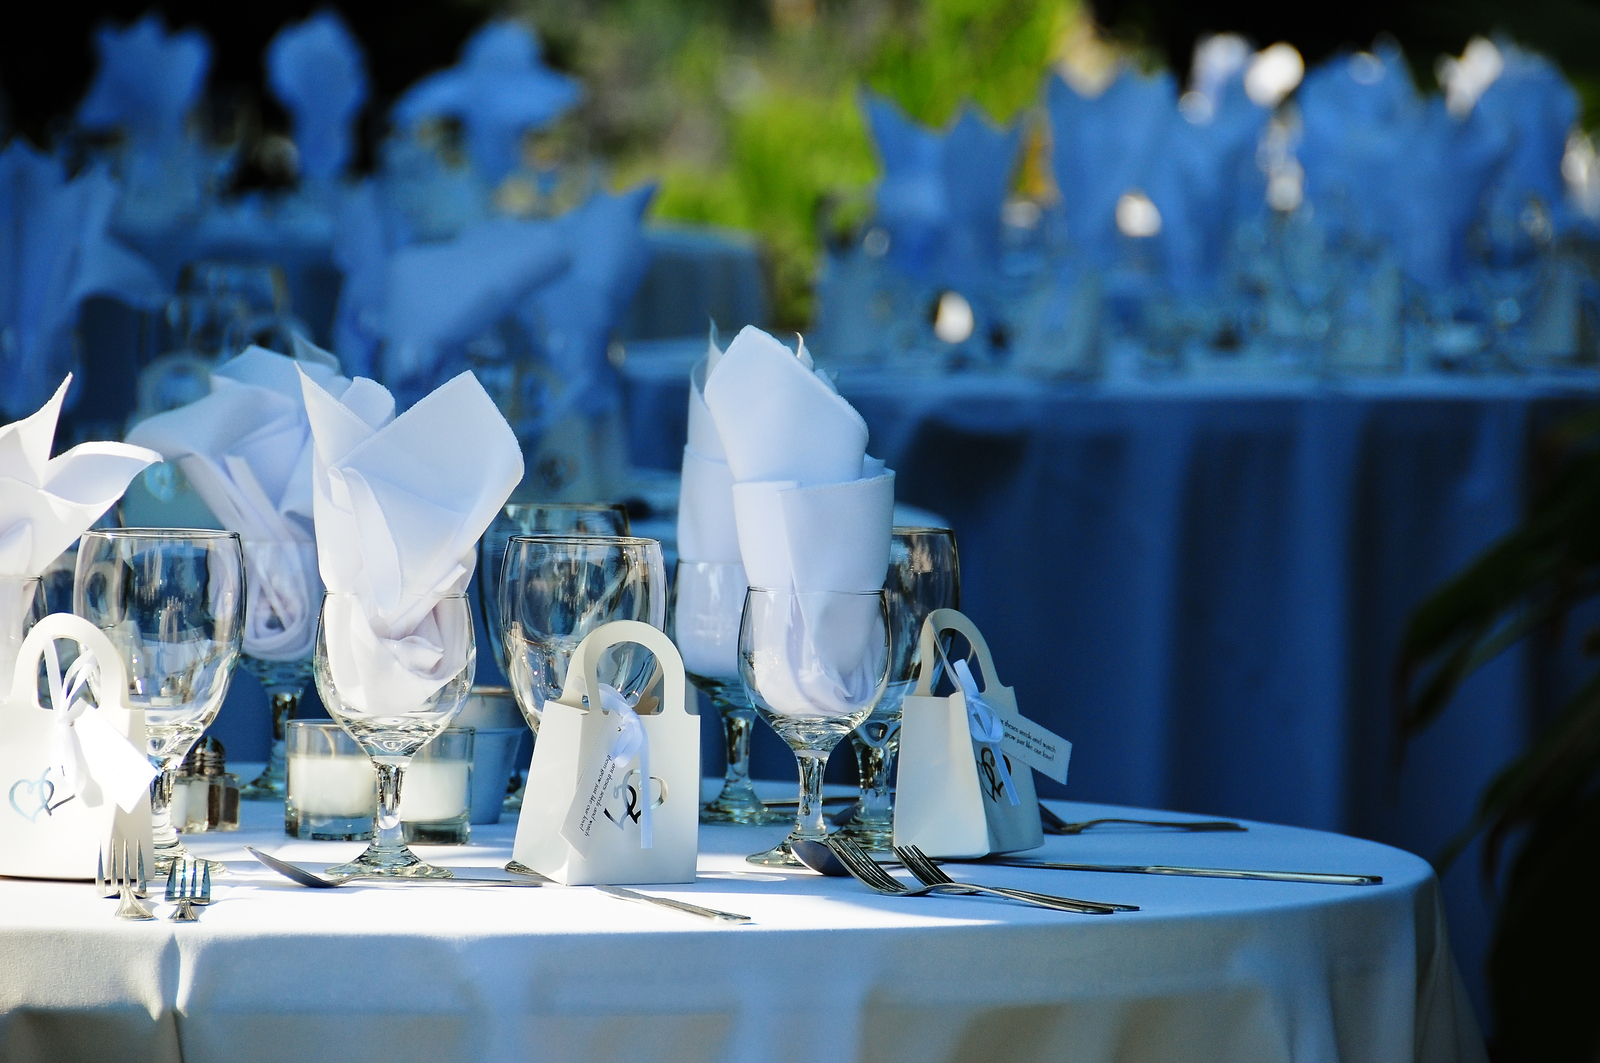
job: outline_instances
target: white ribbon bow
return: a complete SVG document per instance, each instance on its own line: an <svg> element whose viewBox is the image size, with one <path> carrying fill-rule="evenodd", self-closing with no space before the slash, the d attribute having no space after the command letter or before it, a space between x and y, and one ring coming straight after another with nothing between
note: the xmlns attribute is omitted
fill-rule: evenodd
<svg viewBox="0 0 1600 1063"><path fill-rule="evenodd" d="M612 737L609 753L615 764L616 777L620 779L613 791L619 794L625 788L630 766L637 760L641 781L638 801L640 836L640 849L653 849L653 825L650 786L651 780L648 736L633 705L612 686L601 683L600 698L603 709L619 716L619 729Z"/></svg>
<svg viewBox="0 0 1600 1063"><path fill-rule="evenodd" d="M1015 806L1021 803L1015 788L1000 745L1005 733L1003 723L999 715L981 696L975 679L966 661L962 659L954 662L952 667L963 694L971 736L992 751L996 768L1009 804Z"/></svg>
<svg viewBox="0 0 1600 1063"><path fill-rule="evenodd" d="M93 654L84 650L63 677L53 638L44 642L44 657L53 710L53 722L50 740L51 765L70 792L56 804L84 793L93 784L108 793L120 808L129 813L143 797L157 772L146 756L134 747L133 743L95 710L84 694L90 680L98 675L98 665Z"/></svg>

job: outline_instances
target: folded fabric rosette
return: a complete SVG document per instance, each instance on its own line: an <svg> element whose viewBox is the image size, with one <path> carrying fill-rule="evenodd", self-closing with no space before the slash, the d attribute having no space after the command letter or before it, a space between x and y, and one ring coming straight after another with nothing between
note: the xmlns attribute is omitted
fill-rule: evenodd
<svg viewBox="0 0 1600 1063"><path fill-rule="evenodd" d="M0 808L0 874L45 877L88 877L110 832L115 806L144 816L124 836L148 836L148 805L142 801L154 771L142 751L143 718L122 706L125 683L120 661L103 635L84 620L64 613L46 617L27 632L36 610L37 577L120 497L130 479L161 456L144 448L116 442L85 442L52 459L50 452L59 413L72 378L67 377L46 404L31 416L0 428L0 786L6 801ZM39 713L35 662L45 660L52 713ZM54 639L77 640L81 652L63 674ZM91 683L95 694L93 706L82 696Z"/></svg>
<svg viewBox="0 0 1600 1063"><path fill-rule="evenodd" d="M297 337L296 359L253 346L211 372L212 393L200 400L142 421L129 434L128 441L152 448L179 465L224 528L239 533L244 545L248 598L243 648L245 655L264 661L302 661L311 657L323 587L318 571L311 479L311 430L298 374L303 372L334 396L349 388L332 355Z"/></svg>
<svg viewBox="0 0 1600 1063"><path fill-rule="evenodd" d="M726 457L740 557L751 586L794 593L787 645L763 647L755 662L764 696L773 711L797 716L846 715L863 702L862 685L877 685L882 675L872 675L866 635L880 622L881 603L869 597L812 595L808 592L869 592L881 590L887 569L893 516L894 473L866 453L868 430L862 418L814 366L803 344L793 353L761 330L747 326L706 376L703 398ZM705 475L718 473L712 462Z"/></svg>
<svg viewBox="0 0 1600 1063"><path fill-rule="evenodd" d="M453 378L396 418L392 394L373 380L358 377L338 396L302 370L301 383L313 440L312 489L319 568L330 594L324 623L339 636L328 640L329 667L346 715L396 716L424 703L467 665L471 644L470 617L467 611L440 609L440 597L463 593L474 569L477 541L521 479L524 467L515 437L487 393L469 372Z"/></svg>

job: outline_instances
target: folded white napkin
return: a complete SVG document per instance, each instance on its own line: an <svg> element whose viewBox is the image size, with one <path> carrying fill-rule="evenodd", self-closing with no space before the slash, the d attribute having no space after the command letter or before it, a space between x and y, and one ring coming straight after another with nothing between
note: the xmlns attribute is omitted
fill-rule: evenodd
<svg viewBox="0 0 1600 1063"><path fill-rule="evenodd" d="M37 576L118 500L133 477L162 456L141 446L112 442L85 442L54 458L49 457L57 421L71 378L69 374L43 408L26 418L0 428L0 576L27 578Z"/></svg>
<svg viewBox="0 0 1600 1063"><path fill-rule="evenodd" d="M732 496L733 476L726 460L722 444L704 396L705 381L722 357L714 325L708 340L707 357L692 368L690 376L688 419L688 442L684 449L677 526L679 556L684 561L738 563L741 559Z"/></svg>
<svg viewBox="0 0 1600 1063"><path fill-rule="evenodd" d="M734 480L732 492L740 555L750 586L797 593L784 635L758 655L763 699L776 711L797 715L847 715L881 677L871 677L872 637L882 638L882 620L873 599L826 598L809 592L880 591L887 571L893 516L894 474L865 453L868 433L864 420L813 367L803 345L794 354L763 331L747 326L734 341L705 381L704 398Z"/></svg>
<svg viewBox="0 0 1600 1063"><path fill-rule="evenodd" d="M471 634L468 611L439 605L439 596L462 593L473 571L476 543L523 476L523 461L516 438L484 389L469 372L453 378L396 418L391 393L374 381L359 377L338 398L302 372L301 381L313 438L313 485L315 525L321 574L330 593L348 596L328 600L327 630L332 676L346 713L393 716L415 711L466 665Z"/></svg>
<svg viewBox="0 0 1600 1063"><path fill-rule="evenodd" d="M248 592L243 652L261 660L302 660L311 657L323 587L318 571L311 480L311 434L297 368L333 395L342 395L349 386L332 355L297 337L296 360L253 345L212 372L210 396L140 422L128 435L128 441L158 450L167 460L177 462L220 523L243 538Z"/></svg>

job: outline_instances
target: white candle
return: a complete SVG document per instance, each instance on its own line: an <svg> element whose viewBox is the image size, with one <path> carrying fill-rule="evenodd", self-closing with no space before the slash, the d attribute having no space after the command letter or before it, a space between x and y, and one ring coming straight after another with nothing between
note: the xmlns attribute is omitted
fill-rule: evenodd
<svg viewBox="0 0 1600 1063"><path fill-rule="evenodd" d="M337 817L371 817L376 812L376 774L371 760L366 756L319 756L291 755L288 760L289 795L301 815Z"/></svg>
<svg viewBox="0 0 1600 1063"><path fill-rule="evenodd" d="M465 813L470 797L468 790L468 761L430 759L415 759L406 770L401 790L400 817L403 822L434 822L457 818Z"/></svg>

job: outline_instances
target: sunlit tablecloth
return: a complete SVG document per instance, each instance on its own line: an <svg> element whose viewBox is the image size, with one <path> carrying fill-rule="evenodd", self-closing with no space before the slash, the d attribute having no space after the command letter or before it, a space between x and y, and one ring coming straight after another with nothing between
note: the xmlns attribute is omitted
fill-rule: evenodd
<svg viewBox="0 0 1600 1063"><path fill-rule="evenodd" d="M1357 834L1431 856L1470 818L1482 788L1572 684L1576 652L1551 655L1519 648L1484 669L1434 729L1412 745L1398 773L1390 701L1395 654L1407 615L1420 599L1518 521L1532 487L1537 431L1582 402L1600 400L1600 374L1560 377L1405 377L1327 382L1309 379L1180 379L1047 387L1026 378L978 373L939 377L845 370L838 385L871 427L871 451L897 470L897 498L948 517L961 545L963 607L983 629L1023 711L1077 742L1068 787L1041 780L1044 794L1259 818ZM688 366L705 348L699 340L630 347L624 369L635 463L677 468L683 441ZM1473 848L1443 881L1457 953L1479 1008L1492 917ZM776 749L757 774L788 773L784 752Z"/></svg>
<svg viewBox="0 0 1600 1063"><path fill-rule="evenodd" d="M584 888L304 890L248 861L244 843L316 866L353 856L359 845L284 839L279 805L251 804L241 833L191 838L195 851L230 862L199 924L121 922L88 885L0 880L0 1057L12 1063L371 1061L752 1061L914 1063L953 1061L1168 1063L1483 1061L1483 1047L1450 952L1437 883L1423 860L1373 842L1261 823L1239 834L1096 833L1048 839L1037 857L1118 863L1155 862L1382 874L1382 887L1343 887L959 866L956 877L1141 905L1141 912L1104 917L1070 915L977 898L886 899L851 881L753 868L741 856L775 842L782 828L703 828L699 882L647 890L753 916L754 926L724 927ZM514 826L477 827L471 847L426 849L431 859L454 866L496 866L508 859ZM1055 810L1076 821L1120 810L1062 801Z"/></svg>

